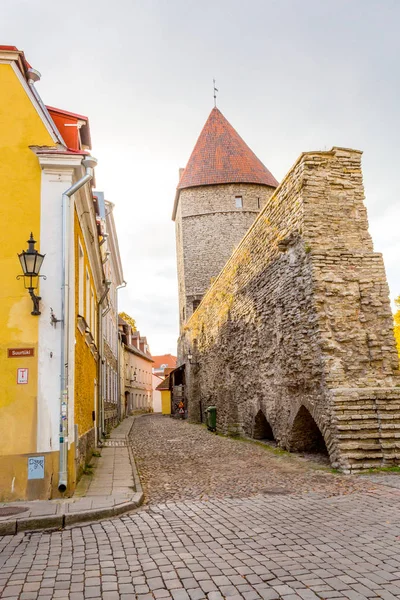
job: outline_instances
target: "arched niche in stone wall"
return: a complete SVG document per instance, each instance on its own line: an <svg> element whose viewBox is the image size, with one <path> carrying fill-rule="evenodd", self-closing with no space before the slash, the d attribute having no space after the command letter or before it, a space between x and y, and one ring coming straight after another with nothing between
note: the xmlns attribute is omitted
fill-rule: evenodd
<svg viewBox="0 0 400 600"><path fill-rule="evenodd" d="M264 440L273 441L275 440L273 432L271 427L262 410L259 410L254 419L253 429L253 433L252 438L258 440Z"/></svg>
<svg viewBox="0 0 400 600"><path fill-rule="evenodd" d="M317 424L310 413L302 404L294 420L289 437L288 448L290 451L299 452L314 452L328 455L327 447L323 436Z"/></svg>

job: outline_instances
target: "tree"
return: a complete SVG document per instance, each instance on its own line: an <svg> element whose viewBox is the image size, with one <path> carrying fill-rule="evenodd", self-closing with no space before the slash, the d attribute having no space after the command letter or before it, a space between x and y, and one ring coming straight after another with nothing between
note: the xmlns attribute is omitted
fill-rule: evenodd
<svg viewBox="0 0 400 600"><path fill-rule="evenodd" d="M399 356L400 358L400 296L399 296L395 299L395 303L397 310L394 315L394 331L397 348Z"/></svg>
<svg viewBox="0 0 400 600"><path fill-rule="evenodd" d="M119 315L122 319L132 327L132 331L137 331L135 319L134 319L126 313L124 312L120 312Z"/></svg>

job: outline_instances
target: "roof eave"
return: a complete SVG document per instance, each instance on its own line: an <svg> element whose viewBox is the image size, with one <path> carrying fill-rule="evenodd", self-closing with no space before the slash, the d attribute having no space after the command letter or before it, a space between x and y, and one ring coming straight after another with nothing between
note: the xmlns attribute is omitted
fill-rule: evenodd
<svg viewBox="0 0 400 600"><path fill-rule="evenodd" d="M173 211L172 216L172 220L175 221L178 207L179 200L180 190L181 189L177 188L175 196Z"/></svg>

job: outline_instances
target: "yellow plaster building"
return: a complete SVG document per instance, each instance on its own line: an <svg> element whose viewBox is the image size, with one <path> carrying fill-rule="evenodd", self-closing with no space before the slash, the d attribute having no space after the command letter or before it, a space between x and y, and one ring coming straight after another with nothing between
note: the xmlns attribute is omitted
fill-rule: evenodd
<svg viewBox="0 0 400 600"><path fill-rule="evenodd" d="M102 266L104 251L100 244L104 239L99 207L93 199L92 184L96 161L89 156L90 142L89 124L86 117L44 106L34 84L41 76L27 64L24 53L13 47L0 45L0 168L2 239L0 260L3 276L0 301L0 501L47 498L73 493L79 471L90 456L97 438L98 358L99 309L108 292ZM32 231L37 241L35 249L45 255L40 273L46 278L15 278L22 273L17 255L22 253ZM28 286L37 287L30 292L24 286Z"/></svg>
<svg viewBox="0 0 400 600"><path fill-rule="evenodd" d="M169 388L170 380L169 375L166 375L165 379L158 385L156 389L161 392L161 410L162 414L167 415L171 415L171 392Z"/></svg>

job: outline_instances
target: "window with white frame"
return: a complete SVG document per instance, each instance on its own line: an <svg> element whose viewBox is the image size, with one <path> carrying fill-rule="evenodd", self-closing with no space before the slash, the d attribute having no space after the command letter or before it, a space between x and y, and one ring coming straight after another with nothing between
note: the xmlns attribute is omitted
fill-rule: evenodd
<svg viewBox="0 0 400 600"><path fill-rule="evenodd" d="M95 309L94 292L92 287L91 290L91 316L90 327L93 337L95 333Z"/></svg>
<svg viewBox="0 0 400 600"><path fill-rule="evenodd" d="M88 269L86 267L86 300L85 315L85 319L88 325L90 326L90 300L91 302L90 293L90 277Z"/></svg>
<svg viewBox="0 0 400 600"><path fill-rule="evenodd" d="M83 316L84 314L84 255L82 247L80 243L78 245L78 287L79 285L78 294L78 313Z"/></svg>

